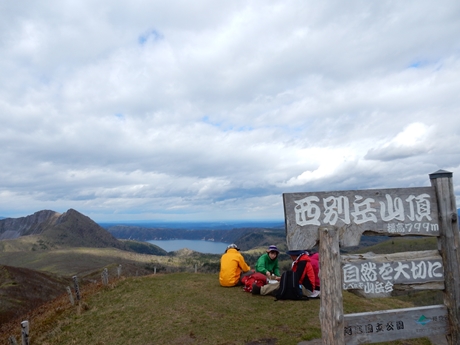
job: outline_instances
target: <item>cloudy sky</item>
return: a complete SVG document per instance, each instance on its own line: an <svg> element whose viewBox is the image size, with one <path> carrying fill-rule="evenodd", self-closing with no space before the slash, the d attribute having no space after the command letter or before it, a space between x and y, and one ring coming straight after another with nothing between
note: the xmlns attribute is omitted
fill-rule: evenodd
<svg viewBox="0 0 460 345"><path fill-rule="evenodd" d="M460 197L460 1L378 1L356 0L298 1L242 0L228 1L127 1L47 0L38 2L4 1L0 4L0 217L22 217L47 208L62 213L71 207L97 221L142 220L284 220L282 193L379 188L396 188L430 186L429 174L441 169L452 172L458 206Z"/></svg>

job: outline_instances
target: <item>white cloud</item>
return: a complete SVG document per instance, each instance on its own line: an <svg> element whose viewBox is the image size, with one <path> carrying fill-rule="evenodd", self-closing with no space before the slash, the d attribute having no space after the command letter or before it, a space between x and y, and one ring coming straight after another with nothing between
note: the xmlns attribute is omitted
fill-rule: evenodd
<svg viewBox="0 0 460 345"><path fill-rule="evenodd" d="M364 158L373 160L390 161L426 154L431 150L429 131L429 127L422 123L412 123L399 133L392 139L384 141L381 147L375 148L371 148Z"/></svg>
<svg viewBox="0 0 460 345"><path fill-rule="evenodd" d="M428 186L428 174L442 168L453 172L455 183L460 163L459 139L460 43L455 34L460 30L460 5L453 1L366 2L361 0L316 2L237 1L225 4L208 1L170 3L161 1L61 2L51 0L27 6L12 2L3 5L0 14L0 155L0 216L23 216L44 208L62 211L72 207L98 220L145 219L194 219L283 218L282 192ZM454 184L458 196L460 187Z"/></svg>

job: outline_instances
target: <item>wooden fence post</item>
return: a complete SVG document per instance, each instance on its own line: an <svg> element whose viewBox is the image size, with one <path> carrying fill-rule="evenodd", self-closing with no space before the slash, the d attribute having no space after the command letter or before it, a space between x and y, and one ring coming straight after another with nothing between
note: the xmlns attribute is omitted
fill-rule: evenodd
<svg viewBox="0 0 460 345"><path fill-rule="evenodd" d="M66 288L66 289L69 296L70 302L73 307L74 305L74 299L72 294L71 289L68 285Z"/></svg>
<svg viewBox="0 0 460 345"><path fill-rule="evenodd" d="M108 269L106 268L104 268L101 274L101 277L103 285L108 285Z"/></svg>
<svg viewBox="0 0 460 345"><path fill-rule="evenodd" d="M195 273L197 273L197 264L195 262Z"/></svg>
<svg viewBox="0 0 460 345"><path fill-rule="evenodd" d="M429 174L431 183L436 192L438 208L440 229L440 235L438 241L440 245L444 269L445 282L444 299L444 303L448 310L448 316L450 328L450 333L447 337L449 345L460 344L460 247L457 209L456 202L452 180L452 173L442 170Z"/></svg>
<svg viewBox="0 0 460 345"><path fill-rule="evenodd" d="M121 263L117 268L117 275L119 279L121 275L121 270L122 266Z"/></svg>
<svg viewBox="0 0 460 345"><path fill-rule="evenodd" d="M76 296L76 300L79 302L81 298L80 293L78 282L78 279L76 275L75 274L72 278L74 283L74 287Z"/></svg>
<svg viewBox="0 0 460 345"><path fill-rule="evenodd" d="M322 333L322 342L326 345L344 345L344 324L343 307L341 262L339 244L339 234L336 228L319 227L319 242L320 264L321 269L320 274L321 288L320 311L320 318Z"/></svg>
<svg viewBox="0 0 460 345"><path fill-rule="evenodd" d="M27 320L21 322L21 331L22 341L22 345L29 345L29 323Z"/></svg>

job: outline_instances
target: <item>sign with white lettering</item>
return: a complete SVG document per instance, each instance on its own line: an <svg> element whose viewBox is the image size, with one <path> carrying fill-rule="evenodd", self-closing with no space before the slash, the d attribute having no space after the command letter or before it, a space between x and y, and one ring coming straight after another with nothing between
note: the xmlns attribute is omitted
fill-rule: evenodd
<svg viewBox="0 0 460 345"><path fill-rule="evenodd" d="M346 345L385 342L401 339L419 338L433 335L449 333L449 326L446 306L442 305L435 305L433 306L379 311L344 315L344 336Z"/></svg>
<svg viewBox="0 0 460 345"><path fill-rule="evenodd" d="M358 246L362 234L366 231L392 236L418 235L423 236L439 236L439 229L436 196L432 187L419 187L415 188L344 191L300 193L284 193L283 197L286 226L288 249L309 249L316 245L318 238L318 226L332 226L339 229L340 247Z"/></svg>
<svg viewBox="0 0 460 345"><path fill-rule="evenodd" d="M362 254L346 255L342 256L342 281L344 290L361 290L366 297L382 297L391 293L396 285L413 285L415 289L427 289L427 283L432 283L437 282L440 284L431 284L430 288L444 289L444 271L441 257L436 249L430 251L409 252L377 255L372 253ZM407 286L401 289L408 290Z"/></svg>

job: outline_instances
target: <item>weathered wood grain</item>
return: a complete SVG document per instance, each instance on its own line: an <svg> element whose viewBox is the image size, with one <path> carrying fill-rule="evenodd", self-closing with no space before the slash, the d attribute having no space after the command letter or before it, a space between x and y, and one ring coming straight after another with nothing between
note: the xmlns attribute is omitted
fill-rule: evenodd
<svg viewBox="0 0 460 345"><path fill-rule="evenodd" d="M445 273L445 281L444 302L448 310L448 314L451 331L447 338L449 345L460 344L460 243L458 225L456 201L452 179L452 173L441 171L430 175L431 183L435 190L437 195L441 230L438 240L438 244L441 250Z"/></svg>
<svg viewBox="0 0 460 345"><path fill-rule="evenodd" d="M403 339L409 339L425 337L430 335L445 334L449 334L449 327L447 313L447 308L443 305L437 305L433 306L400 309L350 314L344 315L344 336L346 345L365 344Z"/></svg>
<svg viewBox="0 0 460 345"><path fill-rule="evenodd" d="M391 296L392 291L397 290L417 290L436 289L440 290L444 289L444 275L442 258L437 250L403 252L391 254L375 254L373 253L341 255L343 290L350 290L356 294L367 298L386 297Z"/></svg>
<svg viewBox="0 0 460 345"><path fill-rule="evenodd" d="M343 302L341 281L340 256L338 233L336 229L332 228L320 227L320 244L319 248L321 271L320 269L321 291L320 316L323 344L334 345L340 345L344 344L343 324Z"/></svg>
<svg viewBox="0 0 460 345"><path fill-rule="evenodd" d="M283 193L286 228L286 238L289 249L310 249L319 243L321 272L321 298L320 317L323 344L334 345L371 343L423 337L440 334L445 335L449 345L460 345L460 234L458 228L457 211L451 172L439 171L430 175L431 187L353 191L298 193ZM394 289L443 289L445 305L389 310L343 315L342 288L364 289L364 294L369 293L389 294ZM409 252L378 255L371 253L340 256L340 247L357 246L363 233L369 233L393 236L438 236L438 251ZM357 285L344 286L349 283Z"/></svg>
<svg viewBox="0 0 460 345"><path fill-rule="evenodd" d="M286 238L289 249L308 249L314 247L318 241L318 226L333 226L339 230L340 247L358 246L362 233L369 232L391 236L439 236L437 200L433 187L417 187L415 188L391 189L378 189L346 191L295 193L284 193L283 198L286 227Z"/></svg>

